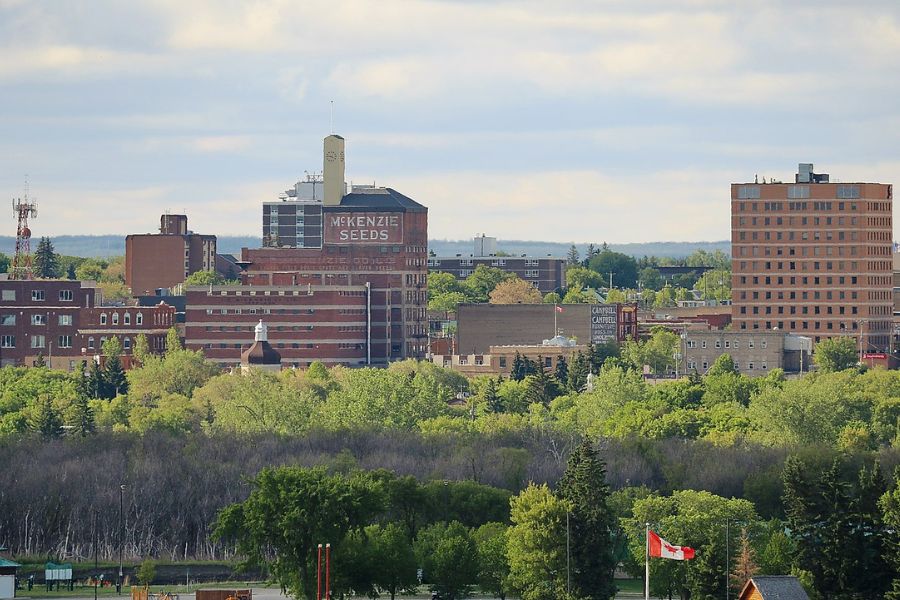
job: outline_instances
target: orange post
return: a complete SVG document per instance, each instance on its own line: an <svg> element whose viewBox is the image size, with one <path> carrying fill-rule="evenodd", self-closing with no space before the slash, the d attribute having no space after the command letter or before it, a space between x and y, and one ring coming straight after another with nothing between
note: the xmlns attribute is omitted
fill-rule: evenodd
<svg viewBox="0 0 900 600"><path fill-rule="evenodd" d="M317 600L322 600L321 578L322 562L322 544L318 544L317 567Z"/></svg>

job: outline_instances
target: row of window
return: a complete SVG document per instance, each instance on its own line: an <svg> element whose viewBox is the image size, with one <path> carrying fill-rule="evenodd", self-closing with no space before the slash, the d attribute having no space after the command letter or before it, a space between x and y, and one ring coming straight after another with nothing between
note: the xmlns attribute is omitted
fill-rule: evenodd
<svg viewBox="0 0 900 600"><path fill-rule="evenodd" d="M112 325L119 325L119 312L113 312L111 315L111 321ZM125 312L122 318L124 325L131 325L131 313ZM135 325L143 325L143 317L142 313L137 313L135 316ZM102 312L100 315L100 325L106 325L108 321L107 314Z"/></svg>
<svg viewBox="0 0 900 600"><path fill-rule="evenodd" d="M837 313L834 306L830 306L821 307L816 305L812 307L806 306L801 306L799 313L805 315L810 313L810 308L812 308L812 314L838 314L842 315L847 314L858 315L858 306L851 306L846 313L847 307L841 306L837 307ZM768 305L764 307L764 314L786 314L798 314L797 306L789 306L786 312L785 307L781 306L773 307ZM756 315L760 314L760 306L753 306L751 312ZM747 306L741 306L739 313L743 315L748 314ZM825 309L823 313L822 308Z"/></svg>
<svg viewBox="0 0 900 600"><path fill-rule="evenodd" d="M860 198L860 189L859 185L851 184L841 184L836 186L836 198L841 199L856 199ZM761 187L758 185L742 185L738 187L738 199L759 199L761 196ZM808 185L787 185L787 197L790 199L801 199L810 197L810 189ZM855 210L856 205L854 202L851 210Z"/></svg>
<svg viewBox="0 0 900 600"><path fill-rule="evenodd" d="M5 301L16 301L16 290L12 289L4 289L0 294L0 300ZM74 300L74 292L71 290L60 290L58 296L59 301L64 301L69 302ZM45 301L46 297L45 290L31 290L31 301Z"/></svg>
<svg viewBox="0 0 900 600"><path fill-rule="evenodd" d="M41 326L47 324L48 315L42 314L32 314L30 317L30 324ZM0 326L14 326L16 323L16 314L2 314L0 317ZM73 315L58 315L58 326L73 326Z"/></svg>
<svg viewBox="0 0 900 600"><path fill-rule="evenodd" d="M697 370L699 365L703 372L707 371L711 364L707 361L700 361L688 360L687 364L688 370ZM757 363L750 359L747 364L747 370L750 371L756 370ZM767 370L768 368L767 361L763 360L759 365L759 370ZM734 361L734 365L736 369L740 369L740 364L738 361Z"/></svg>
<svg viewBox="0 0 900 600"><path fill-rule="evenodd" d="M42 349L46 347L46 336L42 335L30 335L31 349ZM12 335L2 335L0 338L0 347L5 348L16 348L16 336ZM57 341L57 348L72 348L72 335L60 335Z"/></svg>
<svg viewBox="0 0 900 600"><path fill-rule="evenodd" d="M716 339L713 346L718 349L723 347L727 349L731 348L735 349L739 349L740 341L736 339L734 340L724 339ZM699 347L704 349L707 348L707 340L700 340L700 341L689 339L685 339L686 347L691 349ZM754 349L754 340L748 338L747 343L747 348ZM767 340L762 340L759 346L763 349L767 349Z"/></svg>

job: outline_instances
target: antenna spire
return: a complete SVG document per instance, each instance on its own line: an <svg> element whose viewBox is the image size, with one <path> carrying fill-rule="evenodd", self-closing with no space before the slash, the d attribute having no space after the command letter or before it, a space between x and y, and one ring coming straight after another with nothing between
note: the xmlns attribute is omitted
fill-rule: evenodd
<svg viewBox="0 0 900 600"><path fill-rule="evenodd" d="M334 132L333 122L334 110L334 102L332 99L330 102L330 132L333 136Z"/></svg>

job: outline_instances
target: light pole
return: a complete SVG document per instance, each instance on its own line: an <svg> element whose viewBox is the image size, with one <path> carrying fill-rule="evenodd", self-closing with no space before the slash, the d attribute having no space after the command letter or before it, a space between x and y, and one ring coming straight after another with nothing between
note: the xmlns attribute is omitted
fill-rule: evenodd
<svg viewBox="0 0 900 600"><path fill-rule="evenodd" d="M116 588L117 594L121 594L123 581L123 549L124 537L123 508L124 506L123 501L125 486L123 483L120 487L119 527L119 567Z"/></svg>

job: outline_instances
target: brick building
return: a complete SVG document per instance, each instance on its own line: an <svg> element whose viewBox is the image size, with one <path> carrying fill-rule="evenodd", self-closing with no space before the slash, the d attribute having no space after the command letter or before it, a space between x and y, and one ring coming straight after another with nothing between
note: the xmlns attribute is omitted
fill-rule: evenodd
<svg viewBox="0 0 900 600"><path fill-rule="evenodd" d="M186 215L161 215L160 224L160 232L156 234L131 234L126 237L125 280L134 296L154 294L157 289L169 289L184 282L189 275L199 271L216 271L216 236L196 234L188 229Z"/></svg>
<svg viewBox="0 0 900 600"><path fill-rule="evenodd" d="M890 352L892 303L892 185L876 183L831 183L827 174L814 173L812 164L800 164L794 183L740 183L731 185L733 328L743 331L778 329L809 336L816 341L826 337L852 335L863 352Z"/></svg>
<svg viewBox="0 0 900 600"><path fill-rule="evenodd" d="M560 290L565 284L566 259L549 257L516 257L502 256L479 257L475 256L465 257L428 257L428 268L430 272L446 272L451 274L461 281L465 279L480 265L497 268L516 275L522 279L531 282L543 294Z"/></svg>
<svg viewBox="0 0 900 600"><path fill-rule="evenodd" d="M620 342L637 336L637 309L635 304L572 304L559 306L562 312L557 312L553 304L517 304L511 305L489 304L460 304L457 313L457 353L462 354L488 354L490 346L516 346L539 345L546 339L554 338L558 333L576 340L577 344L600 343L611 341Z"/></svg>
<svg viewBox="0 0 900 600"><path fill-rule="evenodd" d="M207 358L226 367L239 366L242 352L248 349L255 339L255 328L262 318L267 328L267 341L278 352L285 367L305 367L315 360L330 365L363 366L369 364L386 364L391 355L388 292L363 285L315 285L281 286L257 285L237 286L187 287L186 294L185 344L188 349L201 350Z"/></svg>
<svg viewBox="0 0 900 600"><path fill-rule="evenodd" d="M65 280L42 280L0 281L0 366L31 366L41 357L49 367L72 370L79 360L99 353L102 342L113 335L119 337L124 349L126 366L137 335L144 333L148 338L152 350L164 351L166 332L173 322L175 311L173 307L163 304L151 307L114 307L102 306L102 295L94 283Z"/></svg>
<svg viewBox="0 0 900 600"><path fill-rule="evenodd" d="M244 268L241 278L244 286L298 287L302 289L335 286L336 290L363 290L368 286L373 312L385 312L383 331L373 329L373 362L425 357L427 349L426 289L427 259L427 208L391 188L355 186L346 194L344 180L344 140L338 136L327 136L324 143L324 179L321 183L309 182L312 191L304 192L301 188L292 196L283 194L281 203L266 203L263 208L264 237L271 246L255 249L244 248L238 264ZM341 356L328 352L324 358L358 360L359 356ZM336 298L336 310L345 301L345 297ZM270 339L277 340L277 332L270 328ZM293 357L300 361L309 358L305 355ZM283 353L286 363L291 361L289 354ZM321 186L321 194L312 188Z"/></svg>

